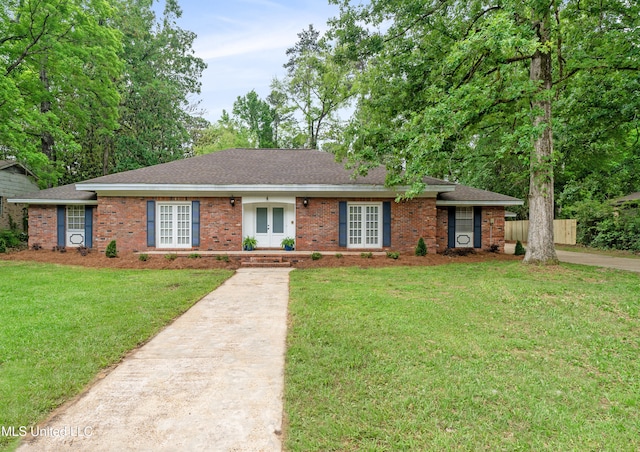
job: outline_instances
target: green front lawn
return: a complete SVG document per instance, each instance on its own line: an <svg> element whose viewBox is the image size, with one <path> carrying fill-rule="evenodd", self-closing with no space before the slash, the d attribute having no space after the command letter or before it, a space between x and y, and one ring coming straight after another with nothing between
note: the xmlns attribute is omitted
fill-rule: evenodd
<svg viewBox="0 0 640 452"><path fill-rule="evenodd" d="M119 361L127 352L156 334L162 327L187 309L230 276L232 272L221 270L124 270L92 269L41 264L0 262L0 426L7 428L14 427L16 432L41 420L53 409L80 392L101 370ZM0 434L0 449L8 446L13 439Z"/></svg>
<svg viewBox="0 0 640 452"><path fill-rule="evenodd" d="M376 269L327 269L296 271L291 274L290 322L285 378L285 446L288 451L375 450L640 450L640 275L584 266L534 267L515 262L478 264Z"/></svg>

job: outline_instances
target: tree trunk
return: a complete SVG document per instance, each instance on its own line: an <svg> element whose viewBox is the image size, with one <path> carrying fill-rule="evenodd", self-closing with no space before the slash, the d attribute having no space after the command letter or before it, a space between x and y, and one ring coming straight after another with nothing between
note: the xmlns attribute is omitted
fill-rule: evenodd
<svg viewBox="0 0 640 452"><path fill-rule="evenodd" d="M41 134L41 152L46 155L51 162L56 160L54 152L54 139L52 135L49 131L44 130ZM43 65L40 71L40 79L46 92L49 93L50 87L47 72ZM40 105L40 112L44 115L51 111L51 102L47 100L43 100Z"/></svg>
<svg viewBox="0 0 640 452"><path fill-rule="evenodd" d="M528 244L524 262L536 264L558 264L558 259L555 251L553 233L554 207L553 150L553 142L551 122L552 55L548 46L543 50L538 49L531 60L530 75L531 80L540 85L537 98L530 104L534 115L533 124L534 128L544 128L535 141L530 161L529 221ZM538 25L538 36L541 43L546 44L550 41L549 16L548 10L543 20Z"/></svg>

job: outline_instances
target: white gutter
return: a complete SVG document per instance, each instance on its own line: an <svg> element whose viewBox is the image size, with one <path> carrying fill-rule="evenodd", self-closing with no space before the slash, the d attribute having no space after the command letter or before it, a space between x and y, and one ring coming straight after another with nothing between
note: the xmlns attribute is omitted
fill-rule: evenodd
<svg viewBox="0 0 640 452"><path fill-rule="evenodd" d="M436 206L512 206L523 205L524 201L520 200L508 201L483 201L479 200L473 201L448 201L436 200Z"/></svg>
<svg viewBox="0 0 640 452"><path fill-rule="evenodd" d="M155 191L172 192L233 192L239 195L243 192L263 193L283 192L292 193L290 192L303 193L309 192L322 193L349 192L353 193L364 192L376 192L383 193L408 191L409 187L399 187L389 188L378 185L362 185L358 184L344 185L309 184L299 184L277 185L267 184L245 185L216 185L194 184L125 184L115 183L111 184L93 183L76 183L76 189L83 191L108 192L151 192ZM447 192L455 190L455 185L428 185L425 190L429 192Z"/></svg>
<svg viewBox="0 0 640 452"><path fill-rule="evenodd" d="M11 198L7 200L8 202L26 204L53 205L97 205L99 201L95 200L80 200L58 199L44 199L40 198L36 199L31 199Z"/></svg>

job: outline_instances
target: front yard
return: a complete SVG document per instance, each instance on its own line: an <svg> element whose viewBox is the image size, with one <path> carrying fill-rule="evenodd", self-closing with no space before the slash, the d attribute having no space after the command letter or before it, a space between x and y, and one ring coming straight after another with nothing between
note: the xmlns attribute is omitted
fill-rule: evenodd
<svg viewBox="0 0 640 452"><path fill-rule="evenodd" d="M290 321L285 382L285 446L288 451L373 450L636 450L640 449L640 278L637 274L571 265L550 268L525 266L516 262L489 262L477 264L385 269L304 270L291 273Z"/></svg>
<svg viewBox="0 0 640 452"><path fill-rule="evenodd" d="M229 270L173 270L169 271L92 269L32 263L0 262L0 426L5 427L5 434L12 426L18 433L20 427L28 427L42 419L53 409L77 394L105 368L117 362L130 350L143 343L174 318L187 309L231 275ZM0 434L0 449L7 447L15 437Z"/></svg>

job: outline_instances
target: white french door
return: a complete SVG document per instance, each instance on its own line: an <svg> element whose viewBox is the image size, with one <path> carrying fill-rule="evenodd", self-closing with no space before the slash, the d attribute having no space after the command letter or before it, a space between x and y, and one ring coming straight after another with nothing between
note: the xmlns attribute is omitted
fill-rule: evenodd
<svg viewBox="0 0 640 452"><path fill-rule="evenodd" d="M382 231L381 224L381 203L373 203L351 204L350 202L348 213L348 248L380 248L382 243L381 236Z"/></svg>
<svg viewBox="0 0 640 452"><path fill-rule="evenodd" d="M158 204L158 216L157 220L158 228L157 232L159 240L158 244L158 248L187 248L191 247L191 203L185 204Z"/></svg>
<svg viewBox="0 0 640 452"><path fill-rule="evenodd" d="M279 248L282 240L285 238L285 207L262 206L255 208L255 227L257 244L258 248Z"/></svg>

